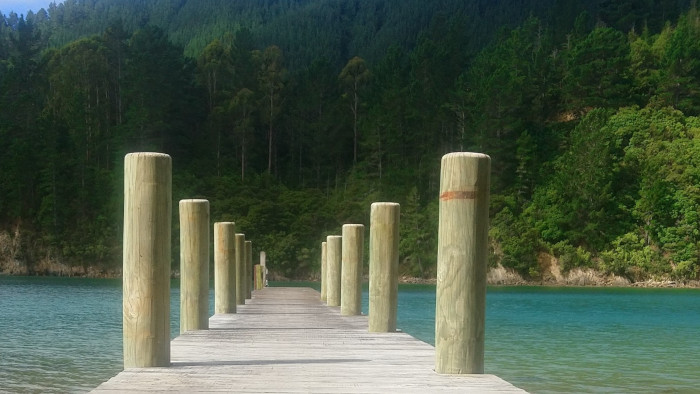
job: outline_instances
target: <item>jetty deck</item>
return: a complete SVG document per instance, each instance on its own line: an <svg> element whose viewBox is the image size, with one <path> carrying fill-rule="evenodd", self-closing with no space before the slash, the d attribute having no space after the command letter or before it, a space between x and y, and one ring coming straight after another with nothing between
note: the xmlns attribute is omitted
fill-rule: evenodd
<svg viewBox="0 0 700 394"><path fill-rule="evenodd" d="M266 288L254 292L247 304L238 306L238 313L214 315L209 320L210 329L186 332L171 341L171 367L127 369L95 389L93 393L128 392L216 392L291 393L372 393L443 392L504 393L525 392L494 375L440 375L434 372L435 348L404 333L369 333L367 316L341 316L338 308L329 307L320 301L318 292L309 288Z"/></svg>

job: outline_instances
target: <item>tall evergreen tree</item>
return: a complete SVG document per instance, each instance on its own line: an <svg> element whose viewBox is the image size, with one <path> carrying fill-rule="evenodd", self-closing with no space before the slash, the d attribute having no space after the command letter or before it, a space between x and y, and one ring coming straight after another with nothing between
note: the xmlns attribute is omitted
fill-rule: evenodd
<svg viewBox="0 0 700 394"><path fill-rule="evenodd" d="M353 164L357 164L358 129L358 120L360 108L360 90L368 83L371 74L365 62L362 58L356 56L351 58L339 74L339 79L345 88L346 92L344 96L350 103L350 107L353 117Z"/></svg>

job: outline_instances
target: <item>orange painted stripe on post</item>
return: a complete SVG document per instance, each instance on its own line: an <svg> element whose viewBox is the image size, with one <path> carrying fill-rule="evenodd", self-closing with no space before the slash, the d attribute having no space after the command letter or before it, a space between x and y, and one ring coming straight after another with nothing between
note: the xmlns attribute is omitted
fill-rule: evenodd
<svg viewBox="0 0 700 394"><path fill-rule="evenodd" d="M445 201L457 199L463 200L476 199L477 191L445 191L440 196L440 200Z"/></svg>

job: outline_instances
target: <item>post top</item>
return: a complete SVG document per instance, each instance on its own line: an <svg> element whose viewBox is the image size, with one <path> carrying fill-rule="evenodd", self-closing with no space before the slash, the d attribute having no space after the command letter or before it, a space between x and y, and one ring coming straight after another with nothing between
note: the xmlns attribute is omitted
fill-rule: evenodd
<svg viewBox="0 0 700 394"><path fill-rule="evenodd" d="M226 226L231 225L235 225L235 222L215 222L214 225L221 225Z"/></svg>
<svg viewBox="0 0 700 394"><path fill-rule="evenodd" d="M338 239L343 237L339 235L330 235L326 237L328 238L327 239L329 240L334 239Z"/></svg>
<svg viewBox="0 0 700 394"><path fill-rule="evenodd" d="M362 224L345 224L341 227L346 228L355 228L364 227L364 225Z"/></svg>
<svg viewBox="0 0 700 394"><path fill-rule="evenodd" d="M206 199L182 199L184 200L180 200L179 203L180 205L187 204L209 204L209 201Z"/></svg>
<svg viewBox="0 0 700 394"><path fill-rule="evenodd" d="M125 155L125 158L134 157L144 157L163 158L169 158L171 157L167 154L155 152L133 152Z"/></svg>
<svg viewBox="0 0 700 394"><path fill-rule="evenodd" d="M397 206L401 205L399 203L391 202L375 202L370 205L372 206Z"/></svg>
<svg viewBox="0 0 700 394"><path fill-rule="evenodd" d="M235 237L240 238L245 238L245 234L243 233L237 233L236 232Z"/></svg>
<svg viewBox="0 0 700 394"><path fill-rule="evenodd" d="M442 158L443 160L447 159L464 158L486 159L490 160L490 156L487 155L482 153L468 152L453 152L451 153L445 154Z"/></svg>
<svg viewBox="0 0 700 394"><path fill-rule="evenodd" d="M245 243L248 244L252 244L252 241L250 240L246 240Z"/></svg>

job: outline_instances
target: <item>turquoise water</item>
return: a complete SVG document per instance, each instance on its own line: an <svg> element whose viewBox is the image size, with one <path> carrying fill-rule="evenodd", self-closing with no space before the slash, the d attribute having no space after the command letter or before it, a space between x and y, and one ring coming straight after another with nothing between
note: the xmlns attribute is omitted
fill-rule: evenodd
<svg viewBox="0 0 700 394"><path fill-rule="evenodd" d="M580 288L511 287L488 288L486 331L485 372L495 374L516 385L534 393L568 392L699 393L700 386L700 290L692 289ZM411 286L402 288L400 293L398 325L405 331L434 345L435 286Z"/></svg>
<svg viewBox="0 0 700 394"><path fill-rule="evenodd" d="M43 393L87 392L118 373L123 367L122 332L122 291L120 279L100 279L37 277L12 277L0 276L0 392ZM173 281L171 292L171 338L179 335L179 281ZM210 309L214 310L212 297Z"/></svg>
<svg viewBox="0 0 700 394"><path fill-rule="evenodd" d="M630 289L505 287L488 289L485 370L533 393L561 392L700 392L700 289ZM0 392L75 392L88 391L122 370L121 306L121 281L114 280L0 277ZM404 331L429 343L434 341L435 286L407 285L400 288L398 325ZM179 319L179 292L176 281L172 283L171 302L172 336L177 335ZM363 311L367 312L367 296L365 292Z"/></svg>

